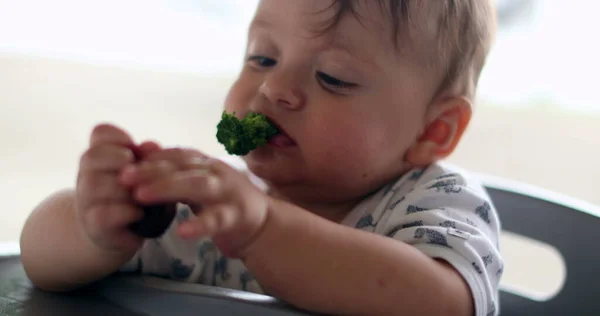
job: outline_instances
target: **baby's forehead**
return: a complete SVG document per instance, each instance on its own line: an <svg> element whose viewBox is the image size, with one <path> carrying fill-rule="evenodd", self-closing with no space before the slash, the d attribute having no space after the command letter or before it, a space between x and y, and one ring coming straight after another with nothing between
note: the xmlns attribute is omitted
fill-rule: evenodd
<svg viewBox="0 0 600 316"><path fill-rule="evenodd" d="M306 0L297 1L293 0L280 1L276 0L262 0L256 15L255 21L264 22L278 28L287 26L298 34L302 33L301 37L313 39L334 47L348 50L351 54L359 56L378 54L403 59L414 57L422 58L425 54L419 47L431 47L428 42L434 41L435 37L423 31L431 28L425 25L418 27L415 23L421 24L422 16L419 12L395 15L391 12L392 8L386 7L387 0L350 1ZM343 3L353 3L352 8L344 7ZM412 21L408 23L409 14Z"/></svg>
<svg viewBox="0 0 600 316"><path fill-rule="evenodd" d="M435 27L435 22L419 11L414 14L398 15L394 16L388 11L381 9L375 4L379 1L372 1L367 4L356 7L354 12L343 12L336 24L332 24L330 31L332 42L343 46L347 46L358 54L362 51L369 50L371 54L386 55L386 60L404 63L408 62L425 70L435 68L439 55L434 52L438 42L437 31Z"/></svg>
<svg viewBox="0 0 600 316"><path fill-rule="evenodd" d="M277 29L286 28L285 35L296 34L296 30L303 30L308 38L322 40L318 42L295 41L299 37L292 37L294 47L305 50L301 45L312 47L320 46L325 38L354 52L368 51L372 54L385 55L387 60L408 68L417 68L418 72L426 72L440 80L440 90L450 85L459 86L465 94L473 94L481 71L495 37L497 25L495 11L494 0L284 0L261 0L256 15L269 15L266 19L278 20Z"/></svg>

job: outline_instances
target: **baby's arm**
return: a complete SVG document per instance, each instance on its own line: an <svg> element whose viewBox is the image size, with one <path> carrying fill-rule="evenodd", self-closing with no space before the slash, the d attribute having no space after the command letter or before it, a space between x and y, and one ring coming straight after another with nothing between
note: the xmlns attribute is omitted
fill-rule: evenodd
<svg viewBox="0 0 600 316"><path fill-rule="evenodd" d="M82 155L80 161L76 189L59 192L42 202L33 212L25 223L21 237L21 255L25 271L35 285L46 290L63 291L86 285L112 273L133 256L143 243L143 239L131 232L129 226L143 218L143 211L132 203L129 189L118 181L119 171L130 165L136 163L135 150L143 156L159 149L157 144L150 142L135 145L128 134L115 126L100 124L92 131L89 148Z"/></svg>
<svg viewBox="0 0 600 316"><path fill-rule="evenodd" d="M90 240L80 228L76 221L75 194L73 190L65 190L52 195L44 201L35 209L27 220L22 231L20 242L21 250L21 257L25 271L34 284L41 289L55 291L67 291L88 284L104 277L114 272L135 253L119 252L113 252L99 248Z"/></svg>
<svg viewBox="0 0 600 316"><path fill-rule="evenodd" d="M343 315L496 315L498 310L498 284L503 271L503 260L498 249L500 226L495 210L482 186L474 179L468 179L439 167L432 167L413 180L398 183L388 190L376 195L375 200L383 203L366 214L357 224L357 228L374 231L372 233L331 223L297 208L274 200L263 232L246 251L245 262L258 281L273 294L302 307L322 312Z"/></svg>
<svg viewBox="0 0 600 316"><path fill-rule="evenodd" d="M339 315L473 315L473 305L469 289L459 274L446 264L432 259L410 245L385 237L332 223L288 204L275 202L263 231L248 250L244 262L262 286L272 294L293 304L310 310Z"/></svg>

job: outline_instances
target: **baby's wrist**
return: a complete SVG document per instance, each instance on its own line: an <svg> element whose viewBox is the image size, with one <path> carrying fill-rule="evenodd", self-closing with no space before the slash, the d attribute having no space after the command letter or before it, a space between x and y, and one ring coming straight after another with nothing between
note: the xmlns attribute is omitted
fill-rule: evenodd
<svg viewBox="0 0 600 316"><path fill-rule="evenodd" d="M268 224L271 211L271 203L269 198L265 196L265 206L260 209L257 213L257 220L253 221L250 225L243 226L238 229L213 237L213 242L220 250L225 257L239 259L243 260L251 253L254 246L261 237Z"/></svg>
<svg viewBox="0 0 600 316"><path fill-rule="evenodd" d="M81 223L77 223L76 228L77 238L79 241L80 257L87 258L86 260L92 261L98 264L102 262L101 266L118 266L125 263L136 254L137 250L135 249L115 249L102 244L100 241L94 239L87 231Z"/></svg>

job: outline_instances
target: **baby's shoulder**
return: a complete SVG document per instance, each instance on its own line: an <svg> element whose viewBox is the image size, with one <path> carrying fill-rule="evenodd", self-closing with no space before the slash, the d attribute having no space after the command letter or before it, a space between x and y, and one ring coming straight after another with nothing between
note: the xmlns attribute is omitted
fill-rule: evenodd
<svg viewBox="0 0 600 316"><path fill-rule="evenodd" d="M424 168L413 169L398 178L364 200L351 212L345 220L345 224L377 232L384 223L400 222L404 225L422 222L424 218L431 220L440 220L442 224L448 220L459 221L467 223L479 223L479 226L487 226L492 236L499 230L499 221L493 204L485 188L477 176L457 166L447 163L440 162Z"/></svg>
<svg viewBox="0 0 600 316"><path fill-rule="evenodd" d="M383 199L386 197L395 197L410 201L425 200L435 197L437 202L443 207L445 202L456 206L454 201L467 200L481 202L486 201L491 202L483 184L477 176L460 167L447 163L439 162L424 168L420 168L409 171L394 182L384 188L379 196Z"/></svg>
<svg viewBox="0 0 600 316"><path fill-rule="evenodd" d="M411 191L433 194L442 193L449 195L453 195L457 198L466 198L473 197L489 199L487 192L479 177L463 168L449 163L439 162L422 169L415 170L410 178L413 180ZM409 182L408 186L412 185Z"/></svg>

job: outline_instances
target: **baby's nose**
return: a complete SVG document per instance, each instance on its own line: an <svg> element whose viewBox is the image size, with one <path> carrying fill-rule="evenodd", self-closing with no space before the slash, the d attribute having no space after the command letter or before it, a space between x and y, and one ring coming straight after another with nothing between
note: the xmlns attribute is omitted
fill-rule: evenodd
<svg viewBox="0 0 600 316"><path fill-rule="evenodd" d="M260 88L260 93L264 95L272 104L283 107L290 110L300 110L304 107L306 98L300 82L291 75L284 75L274 72L267 76Z"/></svg>

